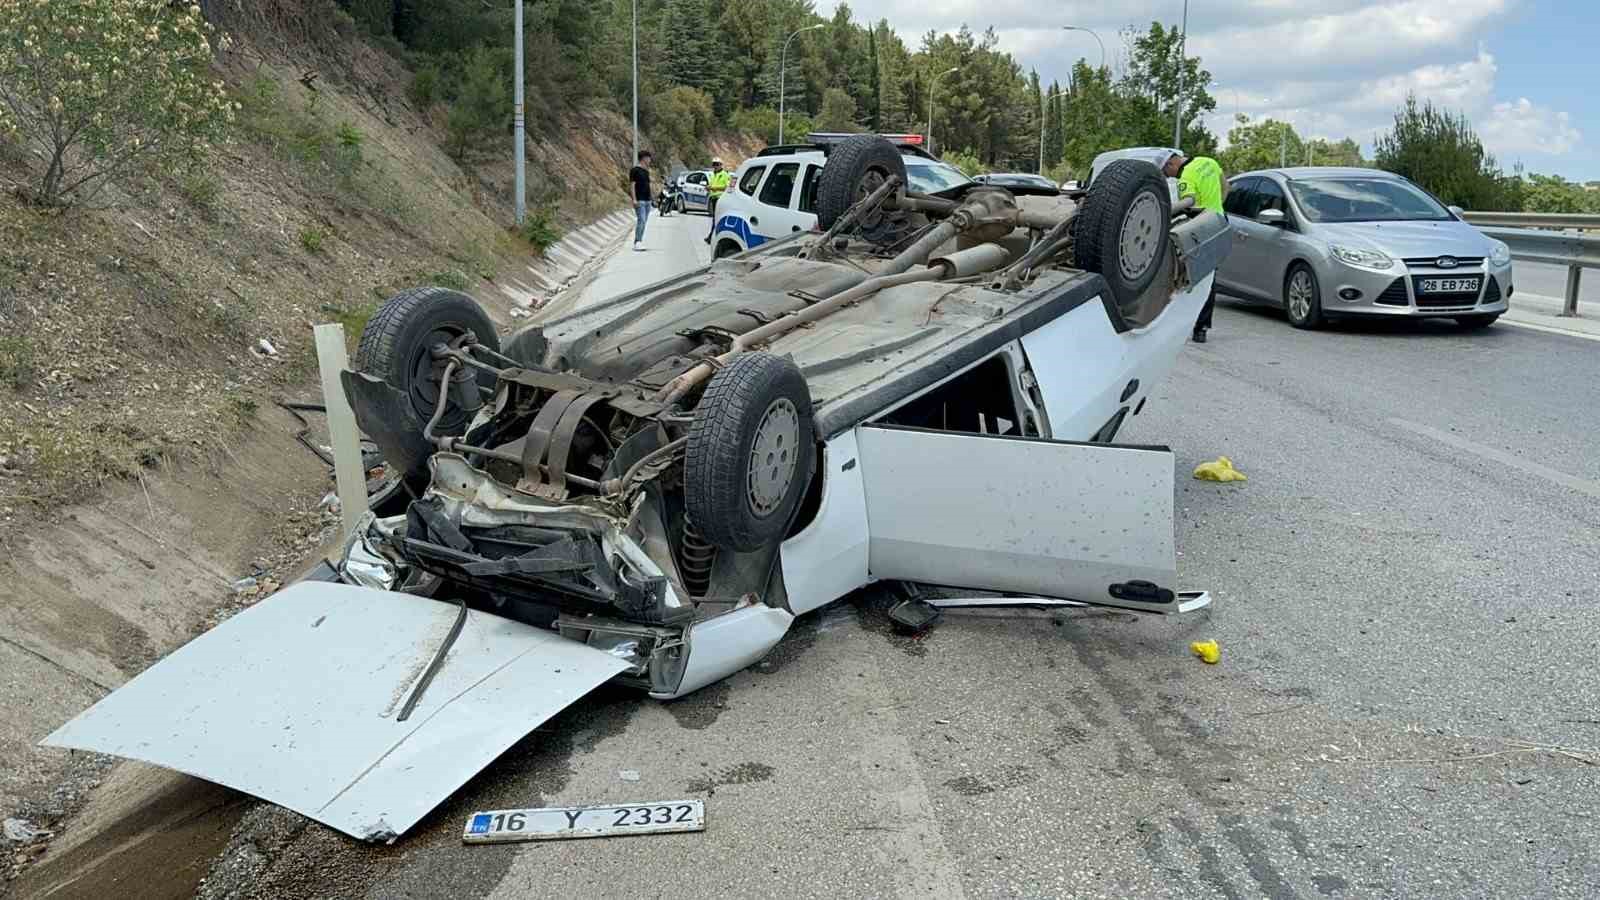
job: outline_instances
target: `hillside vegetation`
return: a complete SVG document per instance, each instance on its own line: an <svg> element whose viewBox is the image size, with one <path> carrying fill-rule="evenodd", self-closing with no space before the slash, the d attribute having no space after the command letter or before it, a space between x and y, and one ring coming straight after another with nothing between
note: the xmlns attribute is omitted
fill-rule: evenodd
<svg viewBox="0 0 1600 900"><path fill-rule="evenodd" d="M227 468L241 442L251 441L260 409L283 395L304 393L313 383L312 323L341 320L353 339L378 302L402 287L425 282L472 290L524 264L564 227L588 221L625 202L619 179L630 142L627 122L608 110L566 106L529 129L529 191L535 229L512 229L509 136L487 129L461 141L447 106L417 94L417 74L392 49L364 32L331 0L229 0L193 10L211 27L204 59L170 63L225 99L231 121L207 120L204 138L175 152L121 159L130 142L75 145L65 155L68 164L114 166L93 194L46 195L51 159L49 142L29 131L27 116L57 108L47 99L0 130L0 536L33 525L44 510L91 496L108 479L138 480L149 468L179 461ZM105 84L89 120L122 114L104 133L166 135L139 109L137 92L122 73ZM71 63L83 54L44 28L0 35L0 64L40 65L39 48ZM163 0L94 0L79 7L136 18L139 28L175 27L187 10ZM7 0L2 13L26 17L59 15L69 5ZM62 104L59 118L69 121L78 110ZM29 86L12 78L10 97Z"/></svg>

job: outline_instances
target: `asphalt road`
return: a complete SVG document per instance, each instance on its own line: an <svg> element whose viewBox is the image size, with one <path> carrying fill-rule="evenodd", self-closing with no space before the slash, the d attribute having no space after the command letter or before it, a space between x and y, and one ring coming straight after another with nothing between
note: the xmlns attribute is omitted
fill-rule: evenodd
<svg viewBox="0 0 1600 900"><path fill-rule="evenodd" d="M1600 457L1600 357L1591 341L1501 326L1466 334L1449 323L1382 323L1300 333L1274 315L1221 302L1210 344L1191 346L1124 439L1172 445L1178 469L1178 542L1184 583L1215 592L1212 610L1165 620L1108 611L1010 616L952 614L919 641L891 635L876 591L803 619L767 661L674 704L605 688L531 735L434 813L395 849L365 849L311 828L283 853L270 894L390 897L1594 897L1600 890ZM474 809L678 799L706 797L709 828L700 834L467 847L458 838ZM703 216L651 221L657 247L697 246ZM1226 453L1251 480L1222 486L1188 479L1194 464ZM653 273L671 263L622 249L611 263ZM1222 645L1220 664L1202 665L1187 645L1211 637Z"/></svg>

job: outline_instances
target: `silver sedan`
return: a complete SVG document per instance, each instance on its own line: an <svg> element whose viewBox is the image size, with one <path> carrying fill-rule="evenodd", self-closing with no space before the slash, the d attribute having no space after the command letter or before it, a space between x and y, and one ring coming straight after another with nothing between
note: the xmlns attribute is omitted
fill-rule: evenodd
<svg viewBox="0 0 1600 900"><path fill-rule="evenodd" d="M1351 316L1451 317L1466 328L1486 327L1507 310L1513 288L1510 252L1506 244L1486 236L1414 183L1391 173L1362 168L1300 167L1247 172L1232 178L1224 205L1234 229L1234 247L1217 273L1218 292L1283 307L1295 328L1315 328L1328 318Z"/></svg>

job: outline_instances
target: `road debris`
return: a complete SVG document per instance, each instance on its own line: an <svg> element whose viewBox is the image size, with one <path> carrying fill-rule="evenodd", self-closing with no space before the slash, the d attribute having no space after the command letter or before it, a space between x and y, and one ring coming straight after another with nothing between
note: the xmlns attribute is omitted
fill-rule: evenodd
<svg viewBox="0 0 1600 900"><path fill-rule="evenodd" d="M266 338L260 338L252 350L259 356L276 359L278 356L278 352L274 345Z"/></svg>
<svg viewBox="0 0 1600 900"><path fill-rule="evenodd" d="M1196 466L1193 472L1193 477L1198 480L1221 482L1247 481L1245 474L1235 469L1230 458L1225 456L1219 456L1216 460L1202 463Z"/></svg>
<svg viewBox="0 0 1600 900"><path fill-rule="evenodd" d="M30 843L37 838L51 836L52 832L34 828L31 823L24 819L16 818L6 818L0 826L0 831L4 836L6 840L22 844Z"/></svg>
<svg viewBox="0 0 1600 900"><path fill-rule="evenodd" d="M1192 642L1189 649L1206 664L1217 664L1220 659L1220 649L1218 643L1214 640Z"/></svg>
<svg viewBox="0 0 1600 900"><path fill-rule="evenodd" d="M619 770L619 779L625 782L638 782L642 779L640 773L636 770Z"/></svg>
<svg viewBox="0 0 1600 900"><path fill-rule="evenodd" d="M463 843L492 843L598 837L637 834L705 831L704 801L696 799L638 804L480 811L468 816L463 835Z"/></svg>

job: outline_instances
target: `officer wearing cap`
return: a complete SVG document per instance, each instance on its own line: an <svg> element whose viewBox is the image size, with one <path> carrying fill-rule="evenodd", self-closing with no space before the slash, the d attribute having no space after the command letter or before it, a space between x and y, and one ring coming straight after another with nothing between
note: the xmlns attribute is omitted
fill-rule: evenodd
<svg viewBox="0 0 1600 900"><path fill-rule="evenodd" d="M1226 183L1220 164L1210 157L1187 157L1180 151L1174 151L1162 168L1167 177L1178 179L1178 197L1194 197L1196 207L1224 214L1223 199L1226 193ZM1192 338L1195 342L1206 343L1207 333L1211 326L1215 297L1214 286L1193 328Z"/></svg>
<svg viewBox="0 0 1600 900"><path fill-rule="evenodd" d="M704 242L709 245L717 225L717 216L716 211L719 198L729 187L731 176L723 167L723 161L718 157L712 157L712 171L708 179L707 185L709 201L709 212L711 220L711 226Z"/></svg>

